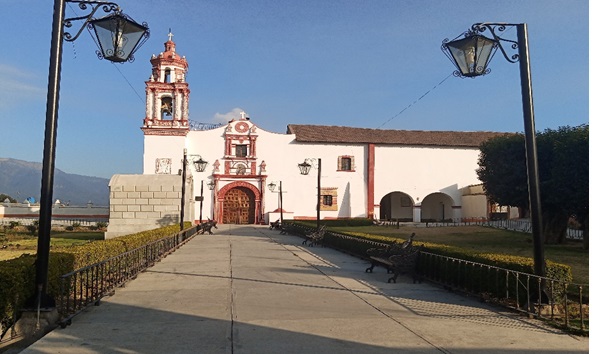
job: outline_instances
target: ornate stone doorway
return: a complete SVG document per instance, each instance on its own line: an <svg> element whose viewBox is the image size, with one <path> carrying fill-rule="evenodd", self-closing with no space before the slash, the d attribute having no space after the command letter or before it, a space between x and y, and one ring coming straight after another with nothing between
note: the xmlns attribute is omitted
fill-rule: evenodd
<svg viewBox="0 0 609 354"><path fill-rule="evenodd" d="M259 189L255 186L249 183L242 181L237 181L229 184L220 189L217 196L217 220L223 224L258 224L261 220L260 214L261 212L261 195Z"/></svg>
<svg viewBox="0 0 609 354"><path fill-rule="evenodd" d="M229 190L224 197L223 206L223 218L222 223L227 224L253 224L255 221L255 201L254 194L250 189L243 187L237 187Z"/></svg>

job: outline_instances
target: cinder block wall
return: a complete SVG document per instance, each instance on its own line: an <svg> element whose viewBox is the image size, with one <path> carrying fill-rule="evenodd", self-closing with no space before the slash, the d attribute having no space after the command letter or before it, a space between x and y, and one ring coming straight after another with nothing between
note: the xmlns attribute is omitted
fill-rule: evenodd
<svg viewBox="0 0 609 354"><path fill-rule="evenodd" d="M109 224L104 238L108 239L179 223L181 198L182 180L181 175L114 175L111 179L109 184L110 194L109 198L110 206L110 213ZM192 221L192 188L191 179L187 178L186 188L185 221Z"/></svg>

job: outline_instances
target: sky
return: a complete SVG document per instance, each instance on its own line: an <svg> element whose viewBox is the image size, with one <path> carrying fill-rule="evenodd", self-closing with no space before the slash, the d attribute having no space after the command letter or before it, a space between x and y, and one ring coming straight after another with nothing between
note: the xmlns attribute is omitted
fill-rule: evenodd
<svg viewBox="0 0 609 354"><path fill-rule="evenodd" d="M527 23L536 130L589 124L590 101L589 33L589 3L581 0L318 0L296 1L260 0L124 0L118 4L134 21L148 23L152 36L135 54L134 63L117 64L97 59L95 42L86 30L75 42L64 42L62 67L55 167L69 173L108 178L115 174L142 174L143 133L140 129L145 113L145 82L151 74L150 56L162 52L171 29L178 54L186 56L189 64L190 120L206 123L225 122L243 110L263 130L284 133L288 124L313 124L385 129L524 132L519 66L508 62L498 51L491 63L491 74L470 80L452 76L455 68L441 50L442 40L452 40L478 22ZM4 13L21 15L5 16L3 31L0 63L0 157L42 163L53 2L36 0L2 0ZM66 17L83 16L76 4L67 4ZM504 37L516 40L516 28L506 30Z"/></svg>

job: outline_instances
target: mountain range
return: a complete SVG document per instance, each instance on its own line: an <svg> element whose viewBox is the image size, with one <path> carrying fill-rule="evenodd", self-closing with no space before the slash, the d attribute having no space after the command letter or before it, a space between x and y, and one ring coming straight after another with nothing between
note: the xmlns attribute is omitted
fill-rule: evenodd
<svg viewBox="0 0 609 354"><path fill-rule="evenodd" d="M53 200L60 200L63 204L78 205L85 205L90 202L98 206L105 206L109 205L109 179L96 177L92 177L66 173L55 168L53 194ZM42 163L30 162L8 158L0 158L0 194L5 194L21 202L29 198L34 198L36 202L40 202L42 167Z"/></svg>

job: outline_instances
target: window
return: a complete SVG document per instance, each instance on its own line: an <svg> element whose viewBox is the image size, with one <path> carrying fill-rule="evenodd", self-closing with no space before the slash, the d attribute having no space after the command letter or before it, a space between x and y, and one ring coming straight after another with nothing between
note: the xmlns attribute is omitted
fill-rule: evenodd
<svg viewBox="0 0 609 354"><path fill-rule="evenodd" d="M337 187L322 187L320 193L320 211L338 211L337 192Z"/></svg>
<svg viewBox="0 0 609 354"><path fill-rule="evenodd" d="M238 157L247 157L247 151L248 145L236 145L235 148L235 156Z"/></svg>
<svg viewBox="0 0 609 354"><path fill-rule="evenodd" d="M340 156L338 159L338 171L354 171L354 157L352 156Z"/></svg>

